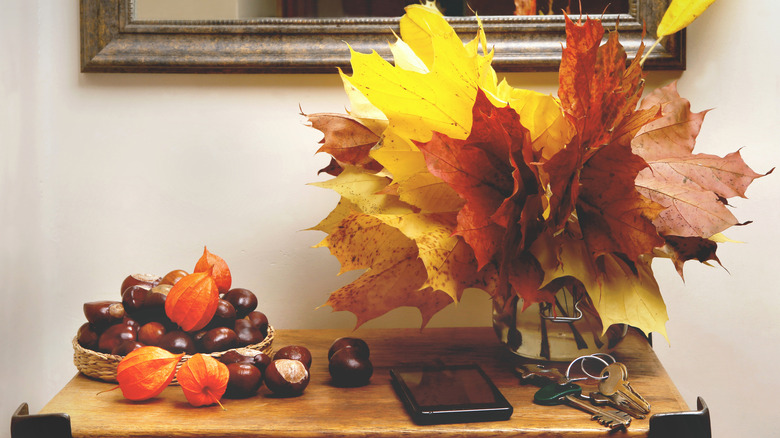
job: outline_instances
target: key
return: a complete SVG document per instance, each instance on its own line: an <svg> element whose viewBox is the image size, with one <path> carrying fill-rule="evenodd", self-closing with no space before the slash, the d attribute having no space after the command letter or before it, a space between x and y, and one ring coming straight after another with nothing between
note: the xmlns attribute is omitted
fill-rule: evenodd
<svg viewBox="0 0 780 438"><path fill-rule="evenodd" d="M609 365L601 371L601 375L604 379L601 380L598 387L600 393L611 400L611 405L620 409L630 414L633 412L643 416L650 412L650 404L629 385L628 378L628 372L626 366L618 361Z"/></svg>
<svg viewBox="0 0 780 438"><path fill-rule="evenodd" d="M629 406L623 405L618 406L612 399L598 392L590 392L586 398L595 406L609 406L620 410L627 413L633 417L638 419L642 419L647 418L645 414L637 410L633 409Z"/></svg>
<svg viewBox="0 0 780 438"><path fill-rule="evenodd" d="M632 418L624 412L615 410L606 410L599 407L595 406L580 398L582 390L579 385L572 383L566 384L551 384L544 387L535 393L534 400L538 404L547 406L565 404L582 410L591 414L591 419L611 429L626 428L630 425Z"/></svg>
<svg viewBox="0 0 780 438"><path fill-rule="evenodd" d="M558 369L545 367L544 365L532 364L522 364L515 368L517 373L519 373L523 383L533 383L539 386L545 386L552 383L564 384L570 382Z"/></svg>

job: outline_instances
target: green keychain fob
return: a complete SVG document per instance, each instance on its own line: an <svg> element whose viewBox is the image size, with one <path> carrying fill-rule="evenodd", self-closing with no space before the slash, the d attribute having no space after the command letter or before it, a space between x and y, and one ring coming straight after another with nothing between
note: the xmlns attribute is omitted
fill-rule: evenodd
<svg viewBox="0 0 780 438"><path fill-rule="evenodd" d="M581 394L582 388L578 385L574 383L569 383L565 384L553 384L543 387L534 394L534 401L541 405L558 405L563 403L561 399L569 395L576 396Z"/></svg>

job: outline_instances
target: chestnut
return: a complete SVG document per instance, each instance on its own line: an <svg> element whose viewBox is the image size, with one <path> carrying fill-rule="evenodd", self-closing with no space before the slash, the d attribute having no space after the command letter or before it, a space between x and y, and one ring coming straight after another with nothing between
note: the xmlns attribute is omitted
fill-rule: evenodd
<svg viewBox="0 0 780 438"><path fill-rule="evenodd" d="M334 385L344 387L352 387L363 386L368 384L373 372L373 366L369 359L357 355L358 350L347 347L339 350L333 354L329 362L329 371Z"/></svg>
<svg viewBox="0 0 780 438"><path fill-rule="evenodd" d="M256 309L258 302L257 298L253 292L243 288L233 288L223 295L223 299L229 301L234 307L237 314L237 318L243 318Z"/></svg>
<svg viewBox="0 0 780 438"><path fill-rule="evenodd" d="M142 285L134 285L127 288L122 294L122 303L125 310L128 314L136 314L144 308L145 302L150 291Z"/></svg>
<svg viewBox="0 0 780 438"><path fill-rule="evenodd" d="M228 350L222 355L217 359L221 362L226 365L234 363L243 363L253 365L254 363L254 357L244 355L235 350Z"/></svg>
<svg viewBox="0 0 780 438"><path fill-rule="evenodd" d="M164 293L153 292L157 287L148 290L139 285L134 285L125 290L122 296L122 303L128 314L144 323L152 321L160 321L166 318L164 306L167 297Z"/></svg>
<svg viewBox="0 0 780 438"><path fill-rule="evenodd" d="M216 311L208 325L209 328L220 327L233 327L236 320L236 311L233 305L229 302L223 299L219 299Z"/></svg>
<svg viewBox="0 0 780 438"><path fill-rule="evenodd" d="M255 366L263 372L265 371L267 367L272 361L271 357L263 352L261 352L253 357L254 362L254 366Z"/></svg>
<svg viewBox="0 0 780 438"><path fill-rule="evenodd" d="M279 349L274 356L274 360L283 359L290 359L297 360L303 363L307 370L311 368L312 358L310 351L306 347L295 345L289 345Z"/></svg>
<svg viewBox="0 0 780 438"><path fill-rule="evenodd" d="M123 306L120 302L112 301L97 301L93 302L86 302L83 306L83 312L88 322L92 324L95 329L99 331L104 329L109 326L119 323L123 320L125 313Z"/></svg>
<svg viewBox="0 0 780 438"><path fill-rule="evenodd" d="M142 312L142 314L147 320L160 321L169 320L165 312L165 303L167 298L167 294L156 292L153 291L157 288L153 288L149 293L146 298Z"/></svg>
<svg viewBox="0 0 780 438"><path fill-rule="evenodd" d="M83 347L87 349L94 350L98 349L98 341L99 337L98 333L94 330L89 322L82 325L78 330L77 335L77 342Z"/></svg>
<svg viewBox="0 0 780 438"><path fill-rule="evenodd" d="M250 320L241 318L243 319L238 319L234 322L233 326L235 331L239 331L247 329L256 328L252 323Z"/></svg>
<svg viewBox="0 0 780 438"><path fill-rule="evenodd" d="M158 284L158 285L150 289L151 294L152 293L158 293L163 295L167 297L168 293L169 293L173 286L168 284Z"/></svg>
<svg viewBox="0 0 780 438"><path fill-rule="evenodd" d="M161 279L159 276L151 274L140 274L132 274L125 278L122 283L120 290L120 294L123 294L126 289L131 286L139 285L147 289L150 289L159 283Z"/></svg>
<svg viewBox="0 0 780 438"><path fill-rule="evenodd" d="M238 341L237 333L231 329L224 327L217 327L207 331L199 341L200 350L203 352L215 352L228 350L235 347Z"/></svg>
<svg viewBox="0 0 780 438"><path fill-rule="evenodd" d="M184 353L191 356L197 352L196 344L192 337L187 333L180 330L175 330L167 333L161 337L158 346L169 351L170 352L175 354Z"/></svg>
<svg viewBox="0 0 780 438"><path fill-rule="evenodd" d="M236 332L238 339L238 345L241 347L257 344L261 342L265 339L265 335L257 329L253 327L237 331Z"/></svg>
<svg viewBox="0 0 780 438"><path fill-rule="evenodd" d="M245 398L253 396L262 385L263 381L263 377L261 371L253 365L245 363L231 363L226 366L230 375L224 397L229 398Z"/></svg>
<svg viewBox="0 0 780 438"><path fill-rule="evenodd" d="M126 324L131 326L135 329L136 333L137 333L141 326L141 325L138 321L131 317L127 315L126 314L122 321L123 324Z"/></svg>
<svg viewBox="0 0 780 438"><path fill-rule="evenodd" d="M179 269L168 272L165 276L163 276L159 283L161 285L168 285L172 286L176 284L180 279L188 275L189 272Z"/></svg>
<svg viewBox="0 0 780 438"><path fill-rule="evenodd" d="M254 326L263 332L267 334L267 330L269 324L267 316L263 313L259 311L251 311L245 318L250 321Z"/></svg>
<svg viewBox="0 0 780 438"><path fill-rule="evenodd" d="M328 361L339 350L343 348L351 348L356 349L352 352L357 356L361 357L365 359L369 359L370 351L368 344L363 340L359 338L347 337L341 337L334 341L328 351Z"/></svg>
<svg viewBox="0 0 780 438"><path fill-rule="evenodd" d="M279 359L271 362L266 369L264 378L264 382L270 391L277 395L286 397L295 396L302 394L309 382L310 377L309 372L301 361L289 359Z"/></svg>
<svg viewBox="0 0 780 438"><path fill-rule="evenodd" d="M160 340L166 332L164 325L160 322L152 321L141 326L138 331L138 341L146 345L155 346L159 345Z"/></svg>
<svg viewBox="0 0 780 438"><path fill-rule="evenodd" d="M112 349L111 354L119 356L124 356L133 351L144 346L143 344L133 340L127 340L122 342Z"/></svg>
<svg viewBox="0 0 780 438"><path fill-rule="evenodd" d="M119 323L109 327L101 334L98 340L98 350L106 353L110 353L117 346L124 341L129 340L135 341L137 338L137 332L135 327L130 324Z"/></svg>

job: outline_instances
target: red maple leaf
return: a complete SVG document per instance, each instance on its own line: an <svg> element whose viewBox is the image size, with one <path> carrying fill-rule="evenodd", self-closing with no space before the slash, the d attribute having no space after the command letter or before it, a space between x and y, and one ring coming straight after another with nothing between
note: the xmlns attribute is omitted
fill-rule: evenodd
<svg viewBox="0 0 780 438"><path fill-rule="evenodd" d="M480 89L475 101L471 134L465 139L454 139L436 132L428 143L416 143L425 159L429 171L452 187L466 201L458 216L455 234L462 236L473 250L481 270L490 264L498 267L499 288L513 284L513 293L523 296L528 303L540 301L538 288L543 278L540 264L525 252L540 231L542 206L540 201L538 176L529 164L532 160L530 133L520 122L518 114L508 106L497 108L489 100ZM499 296L510 293L499 289ZM549 301L551 296L542 299Z"/></svg>
<svg viewBox="0 0 780 438"><path fill-rule="evenodd" d="M642 50L641 46L637 57L626 68L626 53L619 41L617 32L612 32L607 42L600 46L604 31L600 21L587 19L583 22L573 23L566 15L567 44L563 51L559 77L559 98L566 114L577 133L569 144L544 164L544 170L551 175L551 215L550 222L554 229L558 229L566 224L577 203L580 187L580 173L588 160L601 149L642 124L636 127L637 118L631 118L643 89L643 77L639 60ZM629 138L620 138L621 142L626 143Z"/></svg>

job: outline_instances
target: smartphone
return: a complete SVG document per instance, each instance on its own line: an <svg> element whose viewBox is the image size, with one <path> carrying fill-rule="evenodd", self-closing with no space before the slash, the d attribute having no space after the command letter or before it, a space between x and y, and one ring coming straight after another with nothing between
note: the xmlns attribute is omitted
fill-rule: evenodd
<svg viewBox="0 0 780 438"><path fill-rule="evenodd" d="M390 370L391 382L414 422L418 424L433 424L507 420L512 416L513 408L490 379L477 364L468 365L424 365L412 367L396 368Z"/></svg>

